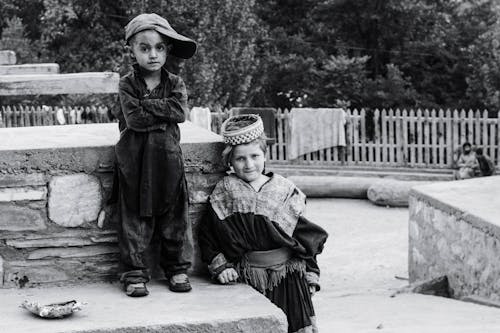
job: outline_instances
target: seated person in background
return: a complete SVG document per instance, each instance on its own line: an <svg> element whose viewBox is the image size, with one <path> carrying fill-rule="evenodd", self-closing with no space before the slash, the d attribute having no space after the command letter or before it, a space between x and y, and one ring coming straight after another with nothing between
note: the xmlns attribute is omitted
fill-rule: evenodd
<svg viewBox="0 0 500 333"><path fill-rule="evenodd" d="M483 154L483 149L481 148L477 148L475 152L477 161L479 166L480 177L481 176L490 176L495 173L495 168L493 163L490 158L486 155Z"/></svg>
<svg viewBox="0 0 500 333"><path fill-rule="evenodd" d="M457 162L457 165L459 169L455 176L456 179L466 179L474 177L475 173L479 166L476 157L475 153L472 151L472 147L470 143L467 142L462 145L462 152Z"/></svg>

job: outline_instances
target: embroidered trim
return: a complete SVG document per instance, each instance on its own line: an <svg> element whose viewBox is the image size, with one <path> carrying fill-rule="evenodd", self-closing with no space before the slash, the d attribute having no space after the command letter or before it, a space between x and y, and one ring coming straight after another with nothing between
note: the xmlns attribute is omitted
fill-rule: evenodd
<svg viewBox="0 0 500 333"><path fill-rule="evenodd" d="M290 259L285 263L268 267L255 267L250 265L246 257L243 257L241 261L236 266L241 280L246 283L252 286L260 292L263 293L268 290L270 291L274 289L288 273L294 272L296 271L301 273L301 275L305 273L306 266L303 260L295 258Z"/></svg>
<svg viewBox="0 0 500 333"><path fill-rule="evenodd" d="M306 272L306 280L309 285L313 285L316 286L316 290L319 291L320 289L319 279L319 275L313 272Z"/></svg>
<svg viewBox="0 0 500 333"><path fill-rule="evenodd" d="M208 266L209 273L213 276L217 276L222 270L226 268L228 263L223 253L219 253L218 255L213 258L211 263Z"/></svg>
<svg viewBox="0 0 500 333"><path fill-rule="evenodd" d="M213 192L210 196L210 203L215 212L220 220L224 220L229 216L235 213L252 213L265 216L270 220L276 223L290 236L293 234L299 217L303 212L305 208L305 196L292 182L281 176L275 175L257 192L248 184L234 175L229 175L217 184Z"/></svg>

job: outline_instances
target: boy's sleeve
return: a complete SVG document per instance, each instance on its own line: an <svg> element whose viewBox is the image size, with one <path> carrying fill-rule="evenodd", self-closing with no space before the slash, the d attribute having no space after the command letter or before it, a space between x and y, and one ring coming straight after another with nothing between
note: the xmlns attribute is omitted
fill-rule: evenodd
<svg viewBox="0 0 500 333"><path fill-rule="evenodd" d="M224 269L234 267L233 263L228 262L222 251L215 229L215 223L220 223L216 214L210 206L205 219L200 224L198 231L198 242L200 247L202 260L203 262L207 263L209 272L212 278L216 278Z"/></svg>
<svg viewBox="0 0 500 333"><path fill-rule="evenodd" d="M148 131L148 128L154 125L157 125L165 121L156 117L152 114L145 111L141 105L141 101L137 96L132 85L131 85L126 78L120 81L119 86L119 97L122 113L128 128L135 131L144 132Z"/></svg>
<svg viewBox="0 0 500 333"><path fill-rule="evenodd" d="M187 93L185 85L183 81L180 77L176 77L171 80L173 87L170 96L166 98L156 99L145 99L140 102L145 111L165 121L177 123L181 123L185 121L186 114L188 110L187 103Z"/></svg>
<svg viewBox="0 0 500 333"><path fill-rule="evenodd" d="M320 288L319 280L320 270L317 261L316 256L321 253L328 236L327 232L319 226L311 222L304 217L300 216L292 237L294 238L306 252L299 256L306 261L306 279L309 285L315 286L318 291Z"/></svg>

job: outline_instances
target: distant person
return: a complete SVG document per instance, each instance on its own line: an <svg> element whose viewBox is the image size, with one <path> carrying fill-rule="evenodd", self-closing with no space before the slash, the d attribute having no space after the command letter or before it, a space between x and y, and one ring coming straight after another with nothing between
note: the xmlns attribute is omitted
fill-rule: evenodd
<svg viewBox="0 0 500 333"><path fill-rule="evenodd" d="M483 154L483 149L481 148L477 148L475 152L477 161L479 165L479 168L480 176L490 176L494 174L495 172L495 167L492 161L488 156Z"/></svg>
<svg viewBox="0 0 500 333"><path fill-rule="evenodd" d="M456 174L456 179L467 179L475 177L476 170L478 170L479 165L475 154L472 150L472 146L469 142L463 143L461 154L457 162L458 170Z"/></svg>
<svg viewBox="0 0 500 333"><path fill-rule="evenodd" d="M153 239L158 238L160 245L159 253L160 265L165 274L170 290L176 292L186 292L192 289L186 272L191 265L189 255L183 249L188 229L188 197L182 153L180 146L180 130L178 124L184 122L187 111L187 91L182 78L167 71L164 67L168 57L172 55L187 59L193 56L196 50L196 42L177 33L170 25L167 20L155 14L141 14L132 19L125 28L125 39L135 63L131 72L120 79L119 88L120 108L116 115L119 121L120 138L115 147L118 177L119 244L123 271L121 278L127 296L137 297L149 295L145 284L150 280L149 262L151 254L148 249Z"/></svg>

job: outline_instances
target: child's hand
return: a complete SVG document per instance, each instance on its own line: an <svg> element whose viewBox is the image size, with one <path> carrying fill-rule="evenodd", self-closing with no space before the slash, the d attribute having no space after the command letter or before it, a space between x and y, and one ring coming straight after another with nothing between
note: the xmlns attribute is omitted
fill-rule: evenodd
<svg viewBox="0 0 500 333"><path fill-rule="evenodd" d="M309 289L311 296L311 297L315 295L316 291L316 286L314 285L309 285Z"/></svg>
<svg viewBox="0 0 500 333"><path fill-rule="evenodd" d="M220 283L225 284L232 282L235 282L238 278L238 274L234 268L227 268L221 272L218 276L217 278Z"/></svg>

